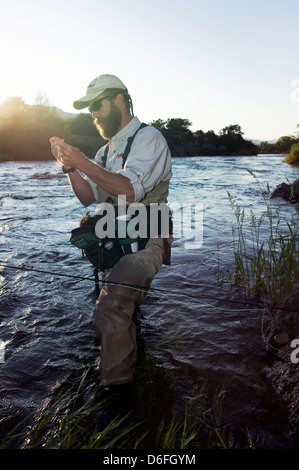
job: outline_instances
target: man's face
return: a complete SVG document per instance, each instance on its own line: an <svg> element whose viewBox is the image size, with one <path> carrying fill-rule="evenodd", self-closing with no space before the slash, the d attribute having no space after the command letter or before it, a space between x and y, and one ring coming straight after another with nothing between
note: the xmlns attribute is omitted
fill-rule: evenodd
<svg viewBox="0 0 299 470"><path fill-rule="evenodd" d="M119 131L121 124L121 113L119 109L112 100L106 100L103 104L100 110L93 113L94 122L101 136L106 139L110 139Z"/></svg>

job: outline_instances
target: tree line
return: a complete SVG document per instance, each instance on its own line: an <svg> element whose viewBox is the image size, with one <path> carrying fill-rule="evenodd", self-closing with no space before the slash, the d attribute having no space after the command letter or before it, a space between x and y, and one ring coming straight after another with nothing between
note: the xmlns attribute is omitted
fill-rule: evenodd
<svg viewBox="0 0 299 470"><path fill-rule="evenodd" d="M261 142L260 146L259 147L259 153L266 154L289 154L289 153L294 145L298 145L299 143L299 136L281 136L275 143Z"/></svg>
<svg viewBox="0 0 299 470"><path fill-rule="evenodd" d="M244 139L240 124L229 125L219 131L218 135L212 130L207 131L206 133L201 130L193 132L190 129L192 124L188 119L172 118L165 121L160 119L156 120L151 123L154 127L158 128L165 137L168 143L173 156L218 156L241 155L257 155L259 147L252 142Z"/></svg>
<svg viewBox="0 0 299 470"><path fill-rule="evenodd" d="M93 122L91 115L86 113L81 113L72 118L66 119L55 108L50 106L42 99L38 100L35 105L28 105L19 97L11 97L3 101L0 105L0 161L19 160L48 160L53 158L50 151L49 138L55 135L65 139L69 143L77 147L89 158L93 158L97 150L107 142L99 134ZM277 146L263 142L260 147L249 141L245 140L240 126L236 124L228 126L220 130L218 134L211 130L205 133L201 130L193 132L189 129L192 124L188 119L173 118L165 120L158 119L149 123L161 131L168 143L173 156L255 155L259 153L288 153L294 141L292 137L281 137L277 142Z"/></svg>

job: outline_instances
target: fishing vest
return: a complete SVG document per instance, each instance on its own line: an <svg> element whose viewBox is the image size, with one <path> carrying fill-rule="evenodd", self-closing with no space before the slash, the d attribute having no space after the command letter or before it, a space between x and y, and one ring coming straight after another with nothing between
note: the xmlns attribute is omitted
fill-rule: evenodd
<svg viewBox="0 0 299 470"><path fill-rule="evenodd" d="M145 205L149 205L152 203L166 203L168 194L169 184L169 180L167 181L161 181L159 184L146 194L144 198L139 202ZM115 205L117 202L118 196L113 195L104 190L99 186L96 187L99 199L99 202L108 202ZM122 168L124 168L125 163L130 152L133 141L135 137L139 130L147 126L148 124L142 123L135 133L130 137L128 138L126 147L124 153L123 157ZM106 165L109 149L109 144L107 144L105 148L104 154L102 158L101 166L106 167Z"/></svg>
<svg viewBox="0 0 299 470"><path fill-rule="evenodd" d="M70 242L85 253L95 268L96 288L98 293L98 270L103 271L112 267L126 254L132 253L132 246L131 242L135 241L138 245L138 251L144 249L149 239L149 235L145 238L139 238L135 240L128 238L122 240L118 238L112 240L107 238L103 240L98 238L95 232L95 226L101 215L90 217L88 213L86 216L81 219L80 226L72 231ZM169 181L161 181L158 185L148 192L140 203L144 204L150 211L150 203L166 203L168 194ZM105 191L100 186L96 186L100 202L109 202L117 207L118 197ZM127 144L124 152L122 166L123 168L129 154L133 140L139 130L147 125L142 123L134 135L128 138ZM163 238L164 246L164 259L163 264L170 265L170 251L171 241L167 238ZM109 149L109 144L107 144L102 160L102 166L105 167ZM172 237L172 221L169 213L169 236ZM148 226L148 233L150 231Z"/></svg>

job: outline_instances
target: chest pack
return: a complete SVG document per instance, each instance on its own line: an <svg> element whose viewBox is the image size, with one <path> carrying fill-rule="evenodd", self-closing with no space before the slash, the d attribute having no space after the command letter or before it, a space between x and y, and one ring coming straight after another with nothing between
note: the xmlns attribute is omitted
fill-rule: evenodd
<svg viewBox="0 0 299 470"><path fill-rule="evenodd" d="M126 233L125 237L119 237L116 228L115 237L111 238L107 236L103 238L99 238L96 233L96 225L106 214L97 214L92 216L88 213L80 220L80 226L72 230L70 241L73 245L82 250L94 267L102 271L112 268L124 255L133 253L140 250L144 249L149 238L150 228L147 229L147 236L143 238L139 237L133 239Z"/></svg>

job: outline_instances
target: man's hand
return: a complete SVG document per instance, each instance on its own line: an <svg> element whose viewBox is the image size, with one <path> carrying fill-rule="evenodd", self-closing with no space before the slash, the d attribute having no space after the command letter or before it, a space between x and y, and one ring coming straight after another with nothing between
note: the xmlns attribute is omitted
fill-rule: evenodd
<svg viewBox="0 0 299 470"><path fill-rule="evenodd" d="M64 142L64 140L57 137L52 137L50 140L52 153L57 160L61 162L66 169L74 168L79 170L105 191L114 195L125 195L129 202L133 202L135 196L133 187L129 179L122 175L106 169L88 159L80 150ZM83 196L76 193L78 197L84 205L88 205L83 200ZM94 195L90 193L87 201L94 199ZM72 178L72 182L79 172L74 172ZM88 186L90 190L90 186L88 182ZM84 190L86 190L86 186L84 186Z"/></svg>
<svg viewBox="0 0 299 470"><path fill-rule="evenodd" d="M87 158L85 156L79 149L68 144L62 141L59 145L59 156L60 160L63 164L63 165L67 167L78 168L80 169L82 165Z"/></svg>
<svg viewBox="0 0 299 470"><path fill-rule="evenodd" d="M80 165L86 158L82 152L78 149L64 142L64 140L57 137L52 137L50 140L51 147L51 151L54 157L61 163L62 163L65 168L80 168Z"/></svg>
<svg viewBox="0 0 299 470"><path fill-rule="evenodd" d="M60 144L64 142L64 140L60 138L56 137L53 137L49 139L51 146L51 150L53 157L62 163L60 157Z"/></svg>

